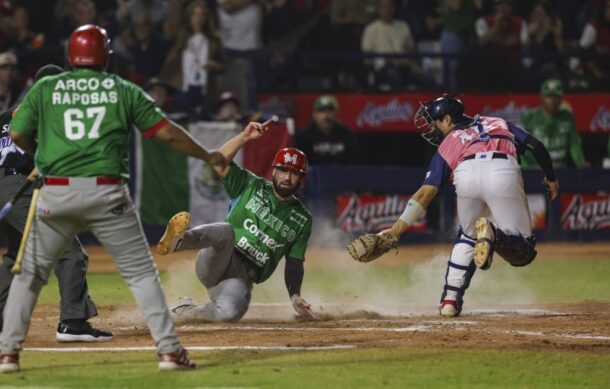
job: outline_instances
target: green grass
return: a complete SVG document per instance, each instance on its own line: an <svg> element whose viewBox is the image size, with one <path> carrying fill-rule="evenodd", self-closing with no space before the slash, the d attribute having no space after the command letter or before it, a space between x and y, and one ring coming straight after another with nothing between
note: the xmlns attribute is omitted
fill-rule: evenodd
<svg viewBox="0 0 610 389"><path fill-rule="evenodd" d="M23 374L0 376L0 387L65 387L76 388L99 387L116 388L245 387L312 388L377 387L482 388L499 387L536 388L607 387L610 380L610 355L576 352L440 349L380 348L363 348L351 350L323 351L233 351L192 352L201 368L192 372L162 373L157 371L154 352L117 352L47 353L31 351L22 354ZM499 259L488 272L477 272L467 296L470 302L477 298L502 303L519 291L541 303L589 301L610 301L610 288L606 278L610 271L610 261L594 261L584 260L535 262L526 268L512 268ZM354 269L335 269L307 271L304 287L305 297L314 293L328 302L367 297L369 301L391 295L398 300L411 302L418 296L425 296L425 302L434 305L442 287L446 258L438 258L429 262L395 268L377 267L355 264ZM135 304L128 288L116 273L90 273L88 277L90 292L98 305L121 304ZM271 279L255 290L254 301L288 301L283 284L283 265ZM187 269L183 274L161 274L165 290L185 288L203 299L204 291L191 270ZM40 303L57 304L57 283L54 277L41 295Z"/></svg>
<svg viewBox="0 0 610 389"><path fill-rule="evenodd" d="M533 295L537 302L551 303L555 302L610 301L610 285L607 277L610 272L610 261L600 261L582 260L534 262L529 266L515 269L498 259L488 272L477 271L471 289L467 294L468 298L488 295L492 300L499 296L503 302L516 294L525 290ZM434 295L433 301L442 290L445 259L442 264L436 263L422 275L421 268L426 266L395 268L373 267L356 264L354 270L339 269L307 271L303 287L305 297L314 292L328 301L344 301L354 296L375 296L374 291L382 290L393 295L410 297L409 288L420 290L430 289L428 295ZM119 304L135 304L127 286L116 273L89 273L88 278L90 293L98 305ZM283 289L283 265L280 266L270 282L257 286L252 300L257 302L270 301L287 302L287 297ZM57 282L54 276L43 290L39 302L45 304L54 304L58 301ZM197 282L193 272L181 276L189 287L189 292L203 300L205 293L203 287ZM161 277L167 294L171 291L168 285L168 274L162 273ZM423 275L429 276L432 280L424 279Z"/></svg>
<svg viewBox="0 0 610 389"><path fill-rule="evenodd" d="M610 273L610 261L591 261L573 260L571 261L534 262L530 266L519 269L524 281L533 286L540 297L551 302L576 302L585 300L594 301L610 301L610 284L608 280Z"/></svg>
<svg viewBox="0 0 610 389"><path fill-rule="evenodd" d="M401 348L397 349L364 349L333 351L293 351L243 351L197 352L192 353L201 366L196 371L163 373L157 371L153 352L115 352L55 353L25 352L22 356L22 373L0 376L0 386L72 387L139 388L234 387L321 388L374 387L400 388L413 387L448 388L462 387L475 388L504 387L539 388L607 387L610 378L610 355L593 356L585 353L559 353L498 350L494 351L426 350Z"/></svg>

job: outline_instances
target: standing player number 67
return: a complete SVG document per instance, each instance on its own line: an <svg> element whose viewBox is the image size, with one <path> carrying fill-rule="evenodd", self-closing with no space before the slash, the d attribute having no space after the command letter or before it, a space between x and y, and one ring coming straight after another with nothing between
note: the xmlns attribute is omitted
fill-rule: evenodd
<svg viewBox="0 0 610 389"><path fill-rule="evenodd" d="M81 140L85 135L85 123L81 120L85 118L85 113L80 108L69 108L64 113L64 124L66 137L71 140ZM95 139L99 138L99 129L106 112L106 107L100 106L102 107L91 107L86 109L86 117L89 119L94 119L93 123L89 132L86 137L90 139Z"/></svg>

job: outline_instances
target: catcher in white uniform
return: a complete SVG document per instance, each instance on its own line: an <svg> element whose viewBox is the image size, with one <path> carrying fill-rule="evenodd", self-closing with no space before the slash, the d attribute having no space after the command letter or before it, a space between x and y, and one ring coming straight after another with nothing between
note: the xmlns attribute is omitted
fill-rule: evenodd
<svg viewBox="0 0 610 389"><path fill-rule="evenodd" d="M532 262L537 254L528 206L519 165L519 157L526 149L531 151L544 172L548 197L552 200L557 197L559 187L548 151L541 142L520 128L500 118L479 116L471 117L464 115L464 106L460 100L451 96L445 95L422 105L415 116L415 124L426 140L439 147L432 159L423 185L410 199L402 215L391 228L376 235L366 235L349 244L348 250L354 258L361 261L369 261L394 247L400 235L422 215L441 187L451 180L455 186L457 197L457 210L460 227L458 237L448 262L445 284L441 299L440 314L445 317L455 317L461 313L464 294L477 267L486 271L491 265L494 253L498 254L513 266L524 266Z"/></svg>

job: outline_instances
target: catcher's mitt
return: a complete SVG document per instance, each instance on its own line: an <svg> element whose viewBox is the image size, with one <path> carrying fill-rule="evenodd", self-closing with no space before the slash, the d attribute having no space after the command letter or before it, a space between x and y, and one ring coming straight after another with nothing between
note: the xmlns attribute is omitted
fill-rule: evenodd
<svg viewBox="0 0 610 389"><path fill-rule="evenodd" d="M354 259L360 262L369 262L379 257L392 249L398 250L397 246L399 242L390 234L386 232L385 233L375 234L366 234L359 237L348 244L348 252Z"/></svg>

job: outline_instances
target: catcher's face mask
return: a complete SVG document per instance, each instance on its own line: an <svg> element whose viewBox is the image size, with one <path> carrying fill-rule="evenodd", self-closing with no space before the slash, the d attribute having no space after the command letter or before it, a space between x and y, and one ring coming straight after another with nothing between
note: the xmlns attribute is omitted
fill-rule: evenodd
<svg viewBox="0 0 610 389"><path fill-rule="evenodd" d="M434 120L429 113L427 105L420 102L420 107L416 113L414 117L414 124L418 130L422 131L422 137L427 141L435 146L439 146L443 140L445 136L441 130L437 127Z"/></svg>

